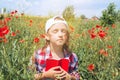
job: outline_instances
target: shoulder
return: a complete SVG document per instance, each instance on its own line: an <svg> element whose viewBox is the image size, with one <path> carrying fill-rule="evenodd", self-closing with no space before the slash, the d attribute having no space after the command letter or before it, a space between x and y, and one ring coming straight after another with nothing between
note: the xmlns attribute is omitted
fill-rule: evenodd
<svg viewBox="0 0 120 80"><path fill-rule="evenodd" d="M78 60L78 58L76 54L72 52L70 55L70 59L75 62L79 61Z"/></svg>
<svg viewBox="0 0 120 80"><path fill-rule="evenodd" d="M40 48L40 49L35 50L33 54L33 55L35 58L39 58L45 56L45 52Z"/></svg>
<svg viewBox="0 0 120 80"><path fill-rule="evenodd" d="M45 53L42 49L41 47L40 49L38 49L34 51L34 55L41 55Z"/></svg>

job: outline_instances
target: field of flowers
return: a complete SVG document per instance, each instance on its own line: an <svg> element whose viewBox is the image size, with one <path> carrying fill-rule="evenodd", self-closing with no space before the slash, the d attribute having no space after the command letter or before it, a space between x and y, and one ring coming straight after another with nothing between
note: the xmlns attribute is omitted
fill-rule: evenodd
<svg viewBox="0 0 120 80"><path fill-rule="evenodd" d="M118 22L108 27L109 26L104 27L100 26L100 22L99 21L74 19L74 21L68 21L69 26L70 30L70 47L72 51L76 53L79 59L79 72L81 76L81 80L120 80L120 23ZM5 15L5 18L0 20L0 69L0 80L32 80L33 78L33 72L28 69L29 64L29 60L34 51L35 50L43 46L45 42L44 39L44 26L46 21L49 17L30 16L22 14L21 14L16 10Z"/></svg>

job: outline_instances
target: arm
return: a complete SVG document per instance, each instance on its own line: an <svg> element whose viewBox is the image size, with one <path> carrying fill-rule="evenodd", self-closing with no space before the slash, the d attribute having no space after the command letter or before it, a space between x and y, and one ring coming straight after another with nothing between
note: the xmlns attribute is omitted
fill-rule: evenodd
<svg viewBox="0 0 120 80"><path fill-rule="evenodd" d="M71 64L70 65L70 74L73 79L74 80L80 80L80 75L78 71L78 59L77 55L73 53L70 57Z"/></svg>

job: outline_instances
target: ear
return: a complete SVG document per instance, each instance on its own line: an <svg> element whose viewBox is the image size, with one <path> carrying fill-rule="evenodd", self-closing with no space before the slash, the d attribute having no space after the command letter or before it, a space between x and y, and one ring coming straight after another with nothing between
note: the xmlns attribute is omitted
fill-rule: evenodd
<svg viewBox="0 0 120 80"><path fill-rule="evenodd" d="M48 40L49 40L49 35L47 34L45 34L45 39Z"/></svg>

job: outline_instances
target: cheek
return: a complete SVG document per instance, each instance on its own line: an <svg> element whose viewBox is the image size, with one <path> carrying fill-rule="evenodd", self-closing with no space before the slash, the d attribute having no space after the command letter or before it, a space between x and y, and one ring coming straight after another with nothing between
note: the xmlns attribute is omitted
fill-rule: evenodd
<svg viewBox="0 0 120 80"><path fill-rule="evenodd" d="M56 36L51 36L48 38L52 41L54 41L56 38Z"/></svg>
<svg viewBox="0 0 120 80"><path fill-rule="evenodd" d="M68 38L68 36L66 35L64 35L64 39L67 40Z"/></svg>

